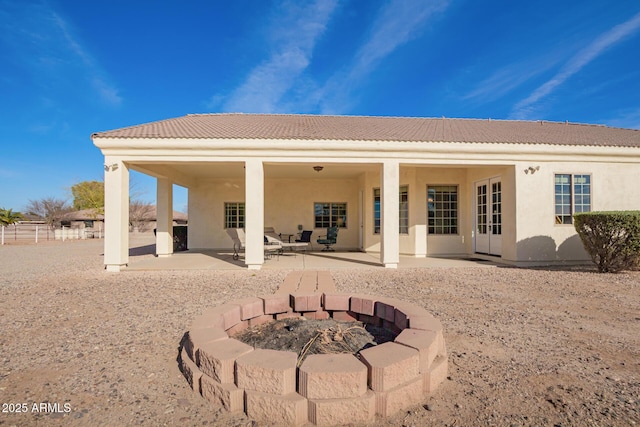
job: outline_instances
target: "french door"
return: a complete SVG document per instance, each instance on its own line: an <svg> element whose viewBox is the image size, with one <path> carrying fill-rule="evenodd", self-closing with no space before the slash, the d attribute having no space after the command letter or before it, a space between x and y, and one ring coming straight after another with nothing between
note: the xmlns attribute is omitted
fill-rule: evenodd
<svg viewBox="0 0 640 427"><path fill-rule="evenodd" d="M500 176L486 180L480 181L475 183L475 195L476 199L475 204L476 210L475 227L476 231L475 236L475 252L495 255L501 255L502 237L502 189Z"/></svg>

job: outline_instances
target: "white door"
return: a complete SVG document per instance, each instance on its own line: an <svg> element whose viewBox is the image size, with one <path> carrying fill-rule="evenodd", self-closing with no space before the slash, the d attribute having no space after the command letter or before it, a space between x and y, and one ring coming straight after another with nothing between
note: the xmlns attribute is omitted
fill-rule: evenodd
<svg viewBox="0 0 640 427"><path fill-rule="evenodd" d="M486 180L480 181L475 184L476 210L476 233L475 242L476 252L494 255L501 255L502 236L502 190L500 176Z"/></svg>

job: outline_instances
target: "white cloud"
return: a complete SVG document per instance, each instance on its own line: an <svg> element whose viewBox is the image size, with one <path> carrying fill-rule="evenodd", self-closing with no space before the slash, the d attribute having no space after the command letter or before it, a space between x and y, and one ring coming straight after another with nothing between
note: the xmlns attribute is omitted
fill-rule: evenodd
<svg viewBox="0 0 640 427"><path fill-rule="evenodd" d="M285 94L294 86L309 64L316 44L324 32L333 12L337 5L337 0L317 0L307 4L299 5L298 3L286 1L280 4L277 14L280 18L273 24L268 37L274 45L273 54L267 60L250 71L244 82L227 96L217 94L212 97L207 104L209 108L221 105L224 111L237 112L261 112L265 113L280 112Z"/></svg>
<svg viewBox="0 0 640 427"><path fill-rule="evenodd" d="M371 28L370 35L354 56L354 60L347 70L336 73L324 86L319 96L321 100L321 109L324 114L338 114L347 110L352 102L351 97L352 90L358 86L363 77L373 72L378 65L382 61L399 47L417 37L428 21L435 14L443 11L449 6L449 0L441 0L428 2L411 0L391 0L380 10L376 19Z"/></svg>
<svg viewBox="0 0 640 427"><path fill-rule="evenodd" d="M515 105L512 112L512 116L519 119L528 117L534 108L536 103L553 92L559 86L572 76L580 71L599 56L615 45L626 37L637 31L640 27L640 12L627 21L614 27L600 36L589 45L570 58L556 75L539 87L526 98Z"/></svg>
<svg viewBox="0 0 640 427"><path fill-rule="evenodd" d="M640 130L640 108L633 110L628 110L619 112L616 117L608 119L600 120L600 122L606 123L608 126Z"/></svg>
<svg viewBox="0 0 640 427"><path fill-rule="evenodd" d="M113 86L98 63L73 33L73 25L52 9L48 2L18 2L12 3L4 2L0 11L0 36L12 52L11 60L25 69L37 83L48 89L57 85L62 88L77 87L79 82L86 82L106 105L118 106L122 101L115 86Z"/></svg>

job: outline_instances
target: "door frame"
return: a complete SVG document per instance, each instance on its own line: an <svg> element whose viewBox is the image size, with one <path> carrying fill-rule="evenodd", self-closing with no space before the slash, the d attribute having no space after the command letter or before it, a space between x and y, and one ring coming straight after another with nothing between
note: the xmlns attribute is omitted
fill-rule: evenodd
<svg viewBox="0 0 640 427"><path fill-rule="evenodd" d="M502 256L502 231L504 222L503 217L503 200L502 177L500 175L479 180L474 182L473 187L472 201L473 211L474 249L474 253L498 256ZM478 230L478 187L486 184L486 203L487 207L486 216L486 222L487 232L481 236ZM500 183L500 196L498 202L501 210L498 213L500 222L496 225L499 227L499 233L495 234L493 233L495 225L493 219L493 203L494 193L492 188L494 183ZM482 242L481 250L478 250L478 239L486 239L486 242Z"/></svg>

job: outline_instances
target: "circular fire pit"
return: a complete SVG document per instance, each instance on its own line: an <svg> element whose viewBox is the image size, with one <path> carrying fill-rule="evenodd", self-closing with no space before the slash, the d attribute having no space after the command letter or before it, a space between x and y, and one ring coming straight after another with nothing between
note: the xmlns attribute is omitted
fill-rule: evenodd
<svg viewBox="0 0 640 427"><path fill-rule="evenodd" d="M376 415L386 417L402 409L419 403L439 385L447 375L447 358L441 323L427 311L417 306L397 299L357 294L335 293L294 293L242 299L209 309L194 320L182 348L180 362L182 371L193 389L207 399L223 406L229 411L243 411L253 420L298 426L310 422L317 425L331 425L372 421ZM291 351L256 349L232 337L250 327L278 320L301 316L311 319L333 319L339 321L352 321L383 328L397 336L393 341L370 347L353 354L310 354L299 364L298 354Z"/></svg>

